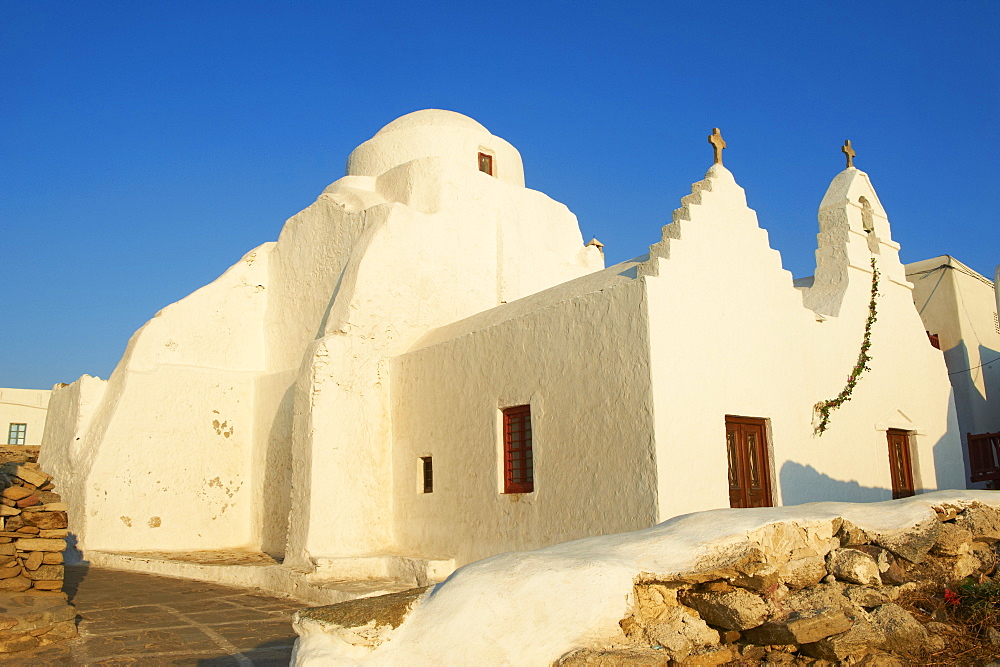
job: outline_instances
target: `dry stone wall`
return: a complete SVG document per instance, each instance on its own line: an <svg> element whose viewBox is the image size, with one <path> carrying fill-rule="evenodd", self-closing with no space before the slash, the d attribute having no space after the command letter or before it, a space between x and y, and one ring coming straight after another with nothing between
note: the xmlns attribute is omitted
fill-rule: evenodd
<svg viewBox="0 0 1000 667"><path fill-rule="evenodd" d="M983 582L994 574L998 562L997 544L1000 539L1000 511L980 503L965 507L936 506L937 518L928 519L905 533L870 534L842 518L834 519L827 530L805 529L791 522L762 526L756 541L762 546L724 567L666 577L643 575L635 580L633 609L620 623L624 637L612 639L603 647L571 651L556 663L563 666L678 663L705 665L820 661L901 665L925 662L944 647L940 623L922 623L898 603L907 594L922 591L940 596L944 587L970 577Z"/></svg>
<svg viewBox="0 0 1000 667"><path fill-rule="evenodd" d="M68 533L67 507L55 491L51 477L40 470L35 463L8 462L0 466L0 653L25 650L76 636L75 611L62 590L64 576L63 553L66 549Z"/></svg>

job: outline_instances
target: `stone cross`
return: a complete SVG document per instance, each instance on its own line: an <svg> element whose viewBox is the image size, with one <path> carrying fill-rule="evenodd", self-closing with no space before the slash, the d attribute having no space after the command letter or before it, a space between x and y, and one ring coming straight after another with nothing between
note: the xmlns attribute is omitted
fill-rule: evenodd
<svg viewBox="0 0 1000 667"><path fill-rule="evenodd" d="M853 168L853 159L856 155L856 153L852 147L850 140L845 140L845 144L842 148L842 152L846 155L847 161L847 168Z"/></svg>
<svg viewBox="0 0 1000 667"><path fill-rule="evenodd" d="M708 142L714 147L714 164L722 164L722 150L726 147L726 143L722 137L719 128L714 128L712 133L708 138Z"/></svg>

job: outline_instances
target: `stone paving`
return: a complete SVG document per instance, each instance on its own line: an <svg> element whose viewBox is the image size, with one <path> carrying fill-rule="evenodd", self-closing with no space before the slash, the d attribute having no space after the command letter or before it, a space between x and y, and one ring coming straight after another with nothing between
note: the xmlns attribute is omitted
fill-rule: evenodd
<svg viewBox="0 0 1000 667"><path fill-rule="evenodd" d="M289 599L271 597L252 589L243 589L196 581L84 566L67 566L65 588L80 617L79 638L33 651L2 656L3 665L150 665L169 664L192 665L288 665L295 636L291 623L292 613L310 604Z"/></svg>

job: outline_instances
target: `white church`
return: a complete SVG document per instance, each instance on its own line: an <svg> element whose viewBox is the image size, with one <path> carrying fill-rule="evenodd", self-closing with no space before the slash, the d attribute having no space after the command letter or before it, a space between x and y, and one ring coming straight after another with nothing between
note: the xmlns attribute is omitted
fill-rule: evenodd
<svg viewBox="0 0 1000 667"><path fill-rule="evenodd" d="M793 282L721 156L721 137L715 134L716 160L640 257L606 268L600 243L586 243L569 208L525 186L521 157L514 147L465 115L428 109L397 118L351 152L346 174L285 224L278 239L252 250L215 281L161 311L135 334L109 381L86 376L52 392L40 464L55 475L82 551L253 549L283 557L290 568L336 570L392 557L468 562L505 551L535 548L576 538L644 528L678 514L711 508L786 505L822 500L872 501L966 485L955 406L942 353L930 345L914 304L887 218L867 174L851 166L835 176L820 204L816 275Z"/></svg>

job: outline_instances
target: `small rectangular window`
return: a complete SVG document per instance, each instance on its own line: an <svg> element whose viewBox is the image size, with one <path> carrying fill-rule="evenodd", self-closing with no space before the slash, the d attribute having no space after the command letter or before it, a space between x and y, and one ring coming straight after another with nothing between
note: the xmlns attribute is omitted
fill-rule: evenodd
<svg viewBox="0 0 1000 667"><path fill-rule="evenodd" d="M532 434L530 405L509 407L503 410L504 493L533 493L533 471Z"/></svg>
<svg viewBox="0 0 1000 667"><path fill-rule="evenodd" d="M481 152L478 155L479 170L489 175L493 176L493 155Z"/></svg>
<svg viewBox="0 0 1000 667"><path fill-rule="evenodd" d="M13 445L24 445L26 436L26 424L20 423L10 423L9 427L8 444Z"/></svg>
<svg viewBox="0 0 1000 667"><path fill-rule="evenodd" d="M422 469L422 493L433 493L433 473L432 456L426 456L424 457L420 457Z"/></svg>

